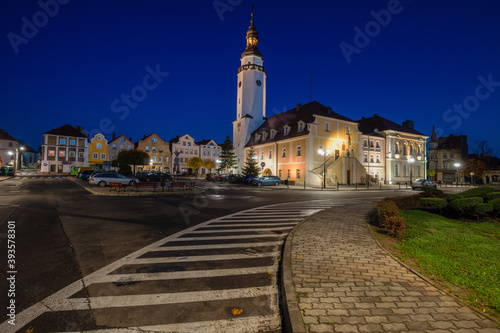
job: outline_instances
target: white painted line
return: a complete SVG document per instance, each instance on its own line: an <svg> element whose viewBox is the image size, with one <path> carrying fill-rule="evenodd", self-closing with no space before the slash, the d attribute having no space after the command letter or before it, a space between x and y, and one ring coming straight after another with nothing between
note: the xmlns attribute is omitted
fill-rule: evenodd
<svg viewBox="0 0 500 333"><path fill-rule="evenodd" d="M280 252L276 251L273 251L271 252L260 253L238 254L217 255L201 256L190 256L168 257L146 258L142 258L136 259L129 261L128 265L143 265L147 264L170 263L196 262L205 261L217 261L230 260L249 259L258 258L273 257L277 258Z"/></svg>
<svg viewBox="0 0 500 333"><path fill-rule="evenodd" d="M275 238L277 237L282 238L286 236L287 235L279 234L260 234L258 235L239 235L223 236L201 237L191 237L181 238L175 239L176 243L178 241L190 241L211 240L224 240L241 239L262 238L270 237Z"/></svg>
<svg viewBox="0 0 500 333"><path fill-rule="evenodd" d="M260 274L272 272L276 272L278 267L277 262L273 266L253 267L244 268L226 269L210 270L188 271L167 272L155 273L116 274L114 274L99 276L87 279L85 279L87 285L98 283L126 282L145 281L168 280L217 277L243 275L256 274Z"/></svg>
<svg viewBox="0 0 500 333"><path fill-rule="evenodd" d="M262 231L283 230L288 230L293 228L293 226L285 227L279 227L277 226L272 229L248 228L250 229L232 229L212 230L202 230L196 229L191 232L194 234L200 234L221 233L228 233L227 237L232 235L229 233L243 232L258 232ZM252 235L255 236L257 235Z"/></svg>
<svg viewBox="0 0 500 333"><path fill-rule="evenodd" d="M187 333L201 332L206 333L218 333L222 332L241 333L246 333L256 331L256 328L279 329L281 323L279 317L275 316L253 316L251 317L247 317L198 322L180 323L139 327L121 328L101 329L89 331L84 331L87 333L134 333L155 332L162 333L166 332ZM68 333L77 333L76 331Z"/></svg>
<svg viewBox="0 0 500 333"><path fill-rule="evenodd" d="M240 219L232 218L225 220L227 219L222 220L218 220L218 221L223 222L243 222L262 221L267 221L271 222L278 221L298 221L303 220L303 219L308 216L304 216L303 218L285 218L281 219L269 218L253 219L243 218L243 217Z"/></svg>
<svg viewBox="0 0 500 333"><path fill-rule="evenodd" d="M174 246L169 247L167 246L163 246L150 251L170 251L187 250L210 249L238 248L249 248L269 246L278 246L283 242L279 241L277 242L268 242L246 243L223 244L207 245L196 245Z"/></svg>
<svg viewBox="0 0 500 333"><path fill-rule="evenodd" d="M222 228L229 227L258 227L256 226L263 227L276 227L282 225L295 225L299 223L297 222L286 222L266 223L262 223L242 224L231 224L231 222L226 222L228 223L220 224L211 224L207 226L202 227L205 228L218 228L218 227ZM238 221L231 221L234 222L240 222ZM234 230L238 230L238 229L232 229ZM244 229L240 229L239 230L243 230ZM259 222L261 221L256 221Z"/></svg>
<svg viewBox="0 0 500 333"><path fill-rule="evenodd" d="M73 298L60 303L55 306L58 311L71 310L87 310L89 307L93 309L142 306L172 304L194 302L201 302L256 297L277 294L277 286L262 286L260 287L232 289L209 291L184 292L176 293L164 293L156 294L134 295L109 296L82 298Z"/></svg>

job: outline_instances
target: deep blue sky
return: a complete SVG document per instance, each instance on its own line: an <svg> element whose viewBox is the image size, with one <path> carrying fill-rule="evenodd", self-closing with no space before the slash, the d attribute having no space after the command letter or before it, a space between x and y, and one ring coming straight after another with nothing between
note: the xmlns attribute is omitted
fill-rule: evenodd
<svg viewBox="0 0 500 333"><path fill-rule="evenodd" d="M230 0L234 5L220 16L215 9L213 0L184 1L130 0L87 1L73 0L59 7L59 12L48 20L26 44L19 44L17 54L9 40L9 32L22 36L23 16L32 24L34 14L39 20L41 7L36 1L3 0L0 5L0 60L0 127L37 149L44 132L67 123L97 129L102 119L108 118L118 135L124 134L136 141L153 131L167 141L176 135L188 133L197 140L212 138L219 142L232 133L232 122L236 116L237 69L245 46L245 35L249 25L251 6L250 0ZM386 26L374 32L369 43L347 61L339 46L343 42L354 45L355 27L365 30L365 26L374 19L370 12L386 9L391 1L277 1L255 0L255 24L260 35L259 45L267 72L267 116L309 102L309 65L312 69L313 99L354 120L377 113L398 123L408 119L414 120L416 129L430 136L433 124L444 134L468 134L470 147L474 146L474 140L487 139L496 156L500 156L500 83L487 90L480 88L481 101L474 98L480 77L500 82L500 1L446 1L402 0ZM142 83L147 66L154 68L159 64L160 71L170 74L123 118L110 107L113 101ZM461 114L447 110L465 102L475 110ZM229 0L216 0L227 4Z"/></svg>

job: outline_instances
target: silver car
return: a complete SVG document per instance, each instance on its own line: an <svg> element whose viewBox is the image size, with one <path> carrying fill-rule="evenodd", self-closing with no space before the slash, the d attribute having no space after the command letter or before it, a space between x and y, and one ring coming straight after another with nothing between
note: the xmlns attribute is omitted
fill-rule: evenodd
<svg viewBox="0 0 500 333"><path fill-rule="evenodd" d="M108 173L97 173L92 175L89 179L89 183L91 184L95 184L101 187L109 186L109 183L112 182L120 183L123 185L128 185L132 186L139 181L135 178L132 178L126 177L118 173L112 173L106 172Z"/></svg>
<svg viewBox="0 0 500 333"><path fill-rule="evenodd" d="M431 181L426 179L417 179L411 183L412 189L414 190L417 188L428 187L432 187L437 188L437 185Z"/></svg>

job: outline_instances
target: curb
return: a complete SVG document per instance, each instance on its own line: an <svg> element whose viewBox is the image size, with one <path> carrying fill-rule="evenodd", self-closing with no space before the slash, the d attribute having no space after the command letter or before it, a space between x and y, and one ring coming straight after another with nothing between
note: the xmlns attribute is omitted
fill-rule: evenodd
<svg viewBox="0 0 500 333"><path fill-rule="evenodd" d="M2 181L8 180L14 178L14 176L7 176L6 178L2 179L0 179L0 183Z"/></svg>
<svg viewBox="0 0 500 333"><path fill-rule="evenodd" d="M451 297L460 304L472 310L477 314L490 320L497 324L500 324L499 320L487 314L482 312L475 308L471 306L463 300L443 289L432 281L417 271L407 265L398 258L391 253L381 245L379 241L376 238L373 231L370 227L368 220L366 224L367 229L368 228L371 238L376 242L377 246L390 256L394 260L407 269L419 277L445 295Z"/></svg>
<svg viewBox="0 0 500 333"><path fill-rule="evenodd" d="M303 321L301 311L298 305L298 301L296 296L295 287L293 280L291 265L291 256L293 237L295 233L299 230L302 225L308 221L310 217L298 223L289 233L285 241L283 253L282 272L281 289L284 297L283 308L283 316L284 324L283 331L289 333L307 333L307 329Z"/></svg>

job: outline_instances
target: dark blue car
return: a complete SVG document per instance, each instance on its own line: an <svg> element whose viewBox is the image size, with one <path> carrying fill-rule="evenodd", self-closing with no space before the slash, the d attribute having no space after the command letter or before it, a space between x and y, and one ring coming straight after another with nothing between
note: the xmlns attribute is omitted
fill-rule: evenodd
<svg viewBox="0 0 500 333"><path fill-rule="evenodd" d="M254 185L260 186L267 185L272 185L277 186L281 184L281 180L279 177L275 176L264 176L256 178L252 181L253 186Z"/></svg>
<svg viewBox="0 0 500 333"><path fill-rule="evenodd" d="M242 182L246 184L252 184L253 179L254 179L258 176L254 175L249 175L244 177L243 176Z"/></svg>

